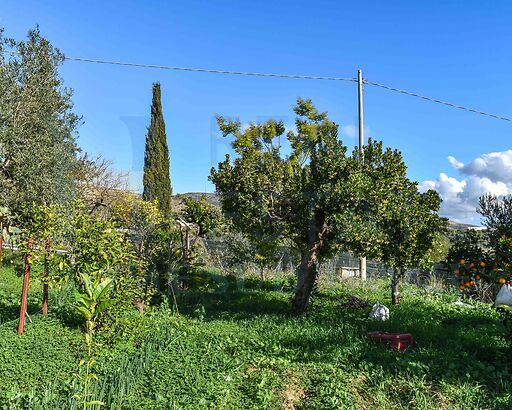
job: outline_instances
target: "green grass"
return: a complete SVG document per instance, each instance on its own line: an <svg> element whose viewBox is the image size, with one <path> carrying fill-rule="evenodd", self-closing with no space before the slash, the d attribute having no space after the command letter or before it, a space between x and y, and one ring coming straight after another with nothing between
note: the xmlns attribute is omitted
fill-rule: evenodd
<svg viewBox="0 0 512 410"><path fill-rule="evenodd" d="M402 303L397 307L390 307L391 317L387 323L378 323L368 319L368 310L345 310L342 305L349 295L357 295L373 302L380 301L390 306L387 281L372 281L364 286L349 282L322 288L314 299L310 311L303 317L289 316L290 282L247 280L242 284L234 278L210 274L203 276L201 290L189 291L179 296L180 317L165 305L154 308L143 317L132 311L111 331L97 336L96 396L108 404L103 408L144 409L248 409L277 408L294 409L508 409L512 407L510 343L505 337L505 331L493 307L474 302L471 307L460 307L450 304L459 296L448 292L421 289L411 285L402 286ZM21 281L10 269L3 269L0 275L0 408L39 408L72 407L73 376L84 353L81 341L81 327L66 306L66 293L53 291L49 318L40 316L40 285L34 279L30 299L31 323L27 324L26 332L21 338L15 333ZM404 352L396 352L367 340L366 332L377 329L414 333L417 345Z"/></svg>

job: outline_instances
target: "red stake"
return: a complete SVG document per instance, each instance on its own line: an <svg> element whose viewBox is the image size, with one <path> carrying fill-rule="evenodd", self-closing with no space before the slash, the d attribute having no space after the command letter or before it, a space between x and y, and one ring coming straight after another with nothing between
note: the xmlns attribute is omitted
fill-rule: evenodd
<svg viewBox="0 0 512 410"><path fill-rule="evenodd" d="M48 286L49 288L48 281L49 273L48 260L50 249L50 241L51 240L47 239L45 245L45 254L44 265L43 280L44 278L43 287L43 300L42 304L43 316L47 316L48 310Z"/></svg>
<svg viewBox="0 0 512 410"><path fill-rule="evenodd" d="M19 323L18 328L18 334L20 337L23 332L25 323L25 317L27 313L27 300L29 284L30 274L30 253L29 253L33 246L33 239L29 238L27 242L28 246L28 250L26 254L25 254L24 275L22 293L21 302Z"/></svg>

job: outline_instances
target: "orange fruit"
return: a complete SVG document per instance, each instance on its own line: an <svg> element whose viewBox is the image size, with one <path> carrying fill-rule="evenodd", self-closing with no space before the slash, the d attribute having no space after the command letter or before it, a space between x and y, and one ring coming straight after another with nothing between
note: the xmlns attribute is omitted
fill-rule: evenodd
<svg viewBox="0 0 512 410"><path fill-rule="evenodd" d="M461 265L463 265L467 262L463 259L461 259L460 262Z"/></svg>
<svg viewBox="0 0 512 410"><path fill-rule="evenodd" d="M469 267L472 268L476 267L475 266L475 264L474 263L470 263Z"/></svg>
<svg viewBox="0 0 512 410"><path fill-rule="evenodd" d="M474 281L470 281L469 284L469 286L475 286L475 282Z"/></svg>
<svg viewBox="0 0 512 410"><path fill-rule="evenodd" d="M481 279L479 275L476 275L475 279L478 280L480 280Z"/></svg>
<svg viewBox="0 0 512 410"><path fill-rule="evenodd" d="M481 267L485 267L486 266L485 262L481 261L480 264Z"/></svg>
<svg viewBox="0 0 512 410"><path fill-rule="evenodd" d="M500 278L499 280L499 284L503 285L506 281L504 278Z"/></svg>

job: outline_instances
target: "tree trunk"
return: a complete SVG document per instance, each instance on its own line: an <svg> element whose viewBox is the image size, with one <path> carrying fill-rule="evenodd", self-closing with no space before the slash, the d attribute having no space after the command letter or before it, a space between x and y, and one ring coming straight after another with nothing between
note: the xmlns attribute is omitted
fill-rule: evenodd
<svg viewBox="0 0 512 410"><path fill-rule="evenodd" d="M188 272L188 270L190 266L190 245L189 230L187 227L185 234L185 254L184 252L185 258L185 265Z"/></svg>
<svg viewBox="0 0 512 410"><path fill-rule="evenodd" d="M399 293L399 288L398 290L399 283L402 273L400 270L400 274L397 269L394 269L393 272L391 287L391 293L392 305L397 305L399 301L398 299Z"/></svg>
<svg viewBox="0 0 512 410"><path fill-rule="evenodd" d="M2 266L3 256L3 221L1 221L0 224L0 267Z"/></svg>
<svg viewBox="0 0 512 410"><path fill-rule="evenodd" d="M139 281L142 276L143 272L143 268L145 248L145 242L142 238L138 250L138 269L137 267L139 279ZM140 314L144 314L144 298L137 297L132 300L133 305L137 308ZM145 280L145 295L147 292L149 279L147 277Z"/></svg>
<svg viewBox="0 0 512 410"><path fill-rule="evenodd" d="M325 217L322 211L316 211L314 218L310 220L308 246L301 258L301 262L297 270L298 283L293 303L293 313L298 314L303 313L306 309L317 279L318 273L318 256L324 244L327 231L327 226L325 222Z"/></svg>
<svg viewBox="0 0 512 410"><path fill-rule="evenodd" d="M44 280L43 283L43 300L42 304L43 316L47 316L48 310L48 290L49 286L48 282L49 278L49 272L48 259L50 251L50 240L47 240L45 244L45 248L44 269L43 276Z"/></svg>

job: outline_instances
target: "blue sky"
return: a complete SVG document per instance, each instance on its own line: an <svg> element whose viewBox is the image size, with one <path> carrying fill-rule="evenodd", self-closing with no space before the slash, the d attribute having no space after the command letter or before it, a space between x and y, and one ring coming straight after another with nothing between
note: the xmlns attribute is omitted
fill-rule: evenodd
<svg viewBox="0 0 512 410"><path fill-rule="evenodd" d="M0 5L0 24L10 37L23 38L27 30L39 24L43 34L68 56L179 66L268 72L355 77L359 67L367 79L512 117L511 1L449 1L411 2L272 1L247 2L239 1L151 1L141 2L119 1L29 1L1 0ZM298 96L310 98L344 128L343 138L347 145L354 145L353 127L357 122L356 85L351 83L241 77L130 68L66 62L61 71L67 85L75 90L76 112L83 115L85 123L80 130L80 145L86 150L114 160L117 168L132 172L132 184L135 188L141 185L145 131L148 124L152 81L161 81L171 160L171 172L175 192L212 191L213 187L207 180L210 167L223 158L229 146L218 135L214 121L215 113L240 117L244 123L275 116L293 124L292 105ZM439 190L445 199L443 214L459 220L475 222L474 208L478 195L485 191L506 194L512 192L512 155L510 139L512 124L456 110L368 86L365 90L365 120L370 135L403 152L412 179Z"/></svg>

